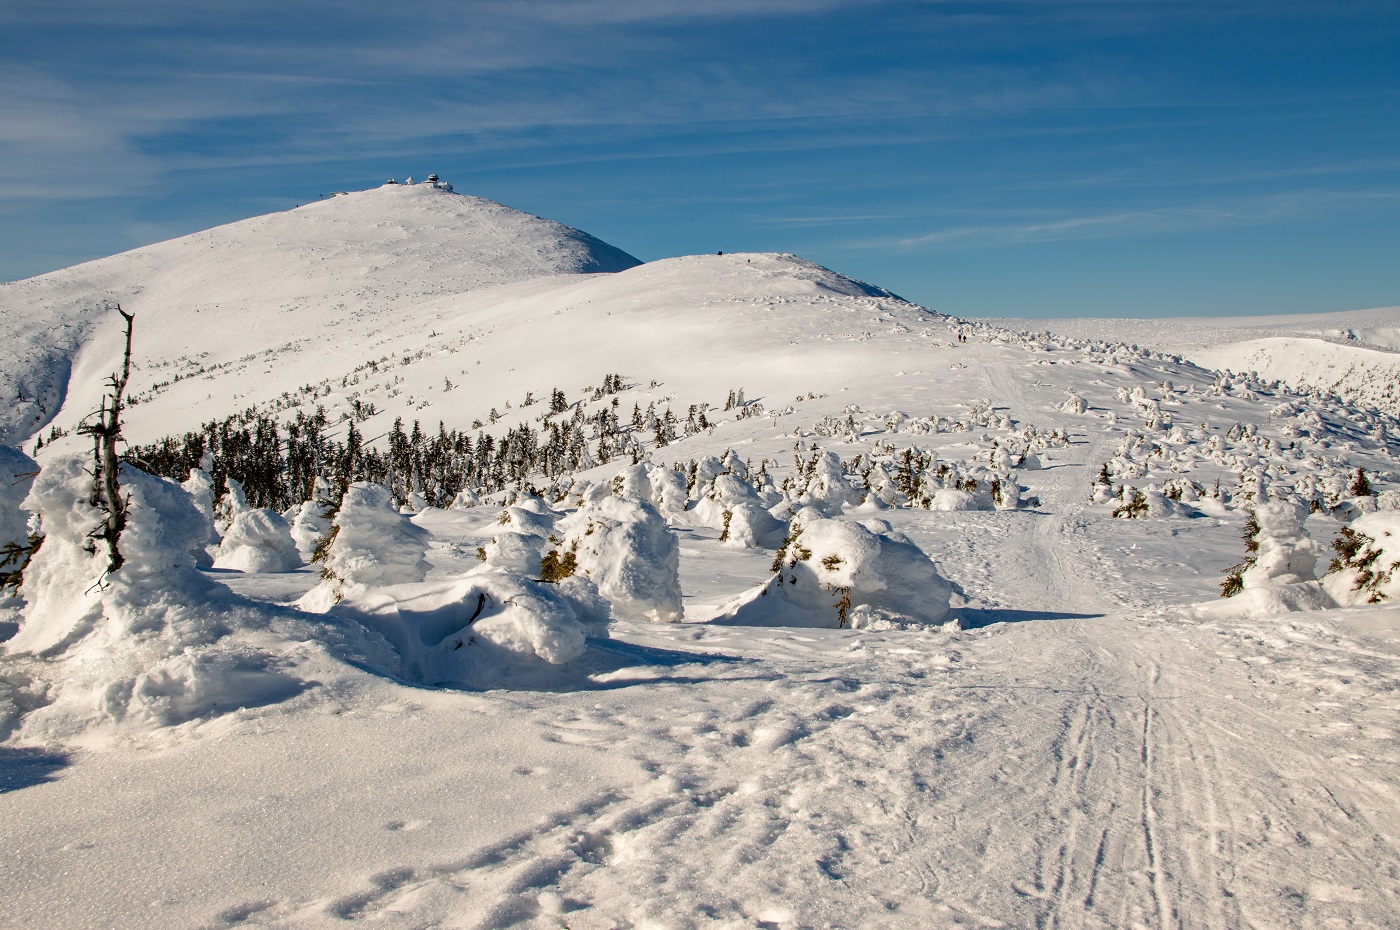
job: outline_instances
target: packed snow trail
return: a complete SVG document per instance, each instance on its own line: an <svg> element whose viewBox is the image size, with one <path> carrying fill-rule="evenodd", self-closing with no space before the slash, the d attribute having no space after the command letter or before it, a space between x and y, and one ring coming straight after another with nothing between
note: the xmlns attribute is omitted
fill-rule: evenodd
<svg viewBox="0 0 1400 930"><path fill-rule="evenodd" d="M340 865L297 864L308 884L294 890L248 862L221 900L189 901L173 925L319 927L355 922L378 927L893 927L1182 928L1391 927L1400 902L1400 818L1395 799L1398 610L1312 615L1303 620L1203 624L1179 614L1117 614L1094 619L999 624L970 632L884 633L622 626L620 641L600 645L596 656L613 662L591 690L491 698L441 693L398 722L405 744L448 729L454 757L482 772L513 834L488 838L496 828L453 833L461 819L443 807L444 776L416 762L407 781L380 764L323 773L329 797L371 790L384 799L340 810L338 833L369 836L376 817L417 831L418 842L355 849L368 866L357 880ZM576 783L552 805L529 801L533 748L515 768L525 795L471 747L506 720L519 740L567 752ZM161 899L168 876L109 861L85 878L83 913L98 923L120 922L118 900ZM47 823L36 791L2 796L7 820L24 856ZM42 924L46 901L24 881L13 887L8 926ZM180 832L158 821L178 813L144 810L151 834ZM180 746L185 766L218 743ZM276 726L258 735L269 753L279 752ZM511 812L517 796L548 816ZM326 740L354 732L327 718ZM109 805L138 789L112 783ZM1326 709L1340 700L1351 708L1344 721ZM245 820L236 800L223 816ZM1385 639L1360 631L1390 626Z"/></svg>

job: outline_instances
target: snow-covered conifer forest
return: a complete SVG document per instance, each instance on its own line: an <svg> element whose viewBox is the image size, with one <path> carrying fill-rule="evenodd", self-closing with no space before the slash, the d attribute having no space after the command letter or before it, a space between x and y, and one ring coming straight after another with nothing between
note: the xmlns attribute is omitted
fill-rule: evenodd
<svg viewBox="0 0 1400 930"><path fill-rule="evenodd" d="M1385 928L1400 922L1400 310L1241 320L976 321L947 316L789 254L707 254L643 263L585 233L432 183L354 192L0 287L0 472L0 816L6 841L0 925L17 927L752 928ZM94 455L95 424L118 413L122 464L105 476ZM119 391L126 330L119 308L133 317L129 379Z"/></svg>

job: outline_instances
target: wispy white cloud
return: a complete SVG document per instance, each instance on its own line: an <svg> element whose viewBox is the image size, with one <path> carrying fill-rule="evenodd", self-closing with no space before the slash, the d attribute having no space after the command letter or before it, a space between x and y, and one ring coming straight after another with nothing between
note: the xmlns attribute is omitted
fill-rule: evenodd
<svg viewBox="0 0 1400 930"><path fill-rule="evenodd" d="M1334 214L1359 208L1392 209L1400 199L1400 187L1344 191L1322 190L1296 190L1182 205L1162 205L1132 210L1023 219L1017 222L954 224L917 235L877 238L849 244L861 248L899 248L909 250L950 245L962 247L1174 233L1266 224L1308 216Z"/></svg>

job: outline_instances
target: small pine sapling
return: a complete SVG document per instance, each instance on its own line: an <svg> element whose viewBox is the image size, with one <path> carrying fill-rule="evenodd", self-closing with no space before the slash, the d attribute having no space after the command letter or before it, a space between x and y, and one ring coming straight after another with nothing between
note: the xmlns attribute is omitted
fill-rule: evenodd
<svg viewBox="0 0 1400 930"><path fill-rule="evenodd" d="M576 539L568 549L561 553L558 548L552 549L543 555L541 562L541 571L539 581L546 583L557 583L575 574L578 567L576 554L578 543Z"/></svg>
<svg viewBox="0 0 1400 930"><path fill-rule="evenodd" d="M1362 468L1358 467L1352 477L1348 487L1349 492L1352 497L1365 497L1372 495L1372 490L1370 482L1365 472Z"/></svg>
<svg viewBox="0 0 1400 930"><path fill-rule="evenodd" d="M26 543L10 542L0 548L0 591L8 590L16 593L22 585L24 572L43 543L43 535L31 532L27 534Z"/></svg>
<svg viewBox="0 0 1400 930"><path fill-rule="evenodd" d="M1243 590L1243 574L1255 564L1259 547L1258 538L1260 527L1255 513L1251 510L1244 526L1242 536L1245 546L1246 554L1244 560L1222 571L1227 576L1221 584L1222 598L1234 597Z"/></svg>
<svg viewBox="0 0 1400 930"><path fill-rule="evenodd" d="M1351 569L1356 571L1356 579L1353 590L1369 592L1367 603L1379 603L1387 596L1379 589L1388 582L1398 563L1393 563L1387 568L1378 568L1377 563L1382 551L1371 536L1344 526L1331 544L1337 555L1330 561L1329 568L1330 572L1339 572Z"/></svg>
<svg viewBox="0 0 1400 930"><path fill-rule="evenodd" d="M1140 491L1133 489L1131 494L1121 505L1114 509L1112 516L1116 518L1129 519L1138 519L1146 517L1148 513L1148 505L1145 497Z"/></svg>

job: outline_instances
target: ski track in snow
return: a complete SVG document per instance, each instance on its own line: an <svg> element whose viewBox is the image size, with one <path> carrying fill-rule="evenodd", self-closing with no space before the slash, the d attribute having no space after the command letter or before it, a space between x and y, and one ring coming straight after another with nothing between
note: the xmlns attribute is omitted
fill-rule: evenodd
<svg viewBox="0 0 1400 930"><path fill-rule="evenodd" d="M761 671L743 662L701 685L653 685L668 692L648 701L630 689L555 696L534 710L554 740L636 758L650 777L627 791L611 790L545 819L538 827L446 862L407 862L366 877L361 888L337 896L224 910L221 926L537 927L732 926L809 927L1387 927L1400 893L1394 793L1336 762L1378 751L1394 762L1395 657L1372 651L1320 622L1294 624L1288 637L1270 637L1255 629L1202 627L1167 616L1011 624L967 634L706 633L704 647L761 659ZM1310 730L1305 721L1320 686L1341 673L1366 686L1351 698L1367 710L1350 734ZM1288 651L1320 639L1334 664L1288 663ZM635 631L652 645L690 639L692 631Z"/></svg>

